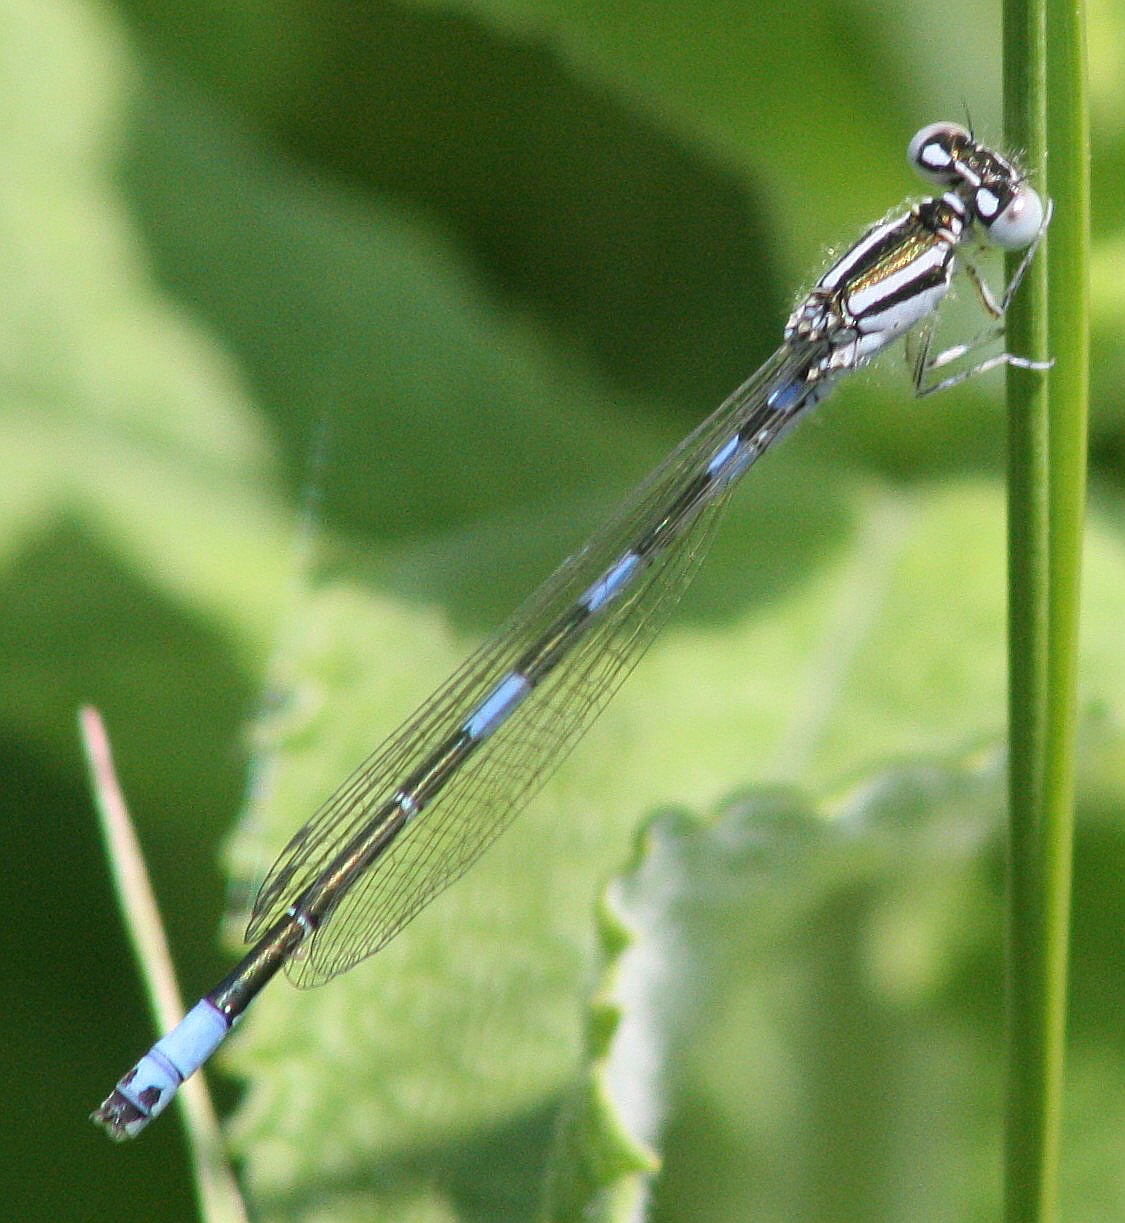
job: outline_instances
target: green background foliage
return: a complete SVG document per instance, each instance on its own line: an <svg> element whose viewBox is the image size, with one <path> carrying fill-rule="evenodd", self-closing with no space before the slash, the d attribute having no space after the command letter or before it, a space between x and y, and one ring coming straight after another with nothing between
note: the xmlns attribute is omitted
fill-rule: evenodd
<svg viewBox="0 0 1125 1223"><path fill-rule="evenodd" d="M385 5L344 0L0 0L0 582L0 706L10 880L2 962L9 1072L3 1143L13 1218L195 1217L181 1133L169 1117L130 1150L111 1149L84 1118L152 1035L109 889L75 740L74 708L94 701L106 714L187 993L204 990L231 960L219 923L314 805L594 526L636 479L774 347L787 308L829 249L914 188L899 152L919 124L969 110L982 135L998 135L998 12L980 5L507 3ZM548 1204L558 1217L620 1217L648 1194L658 1220L995 1218L998 1196L1001 1077L1004 659L1003 418L995 379L916 404L893 360L840 392L748 480L683 611L592 733L514 830L376 960L314 994L273 986L221 1062L230 1137L258 1218L527 1220ZM1062 1181L1067 1218L1116 1219L1125 1211L1120 1165L1125 754L1123 317L1125 176L1119 6L1093 4L1095 401L1084 636L1072 1039Z"/></svg>

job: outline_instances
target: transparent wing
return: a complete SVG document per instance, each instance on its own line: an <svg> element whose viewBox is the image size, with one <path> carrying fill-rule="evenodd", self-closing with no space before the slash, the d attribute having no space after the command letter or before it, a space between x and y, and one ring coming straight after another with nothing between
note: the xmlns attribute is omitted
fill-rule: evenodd
<svg viewBox="0 0 1125 1223"><path fill-rule="evenodd" d="M479 744L421 813L412 819L343 895L286 972L297 985L310 986L324 982L381 948L426 904L467 869L546 780L618 688L664 623L701 560L733 481L716 488L634 581L604 607L561 662L534 687L496 732ZM581 550L564 563L484 645L351 775L291 840L262 885L246 935L252 941L299 899L356 837L371 831L378 820L392 820L394 794L440 742L457 732L483 699L526 653L640 537L663 519L681 491L703 472L719 447L737 433L757 436L758 455L801 413L803 401L782 414L766 404L772 389L801 381L819 352L781 349L701 424L641 485Z"/></svg>

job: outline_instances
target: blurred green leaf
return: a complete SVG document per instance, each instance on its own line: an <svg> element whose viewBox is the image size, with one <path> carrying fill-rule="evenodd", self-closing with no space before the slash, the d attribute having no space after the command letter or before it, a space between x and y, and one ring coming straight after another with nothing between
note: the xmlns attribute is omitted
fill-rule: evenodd
<svg viewBox="0 0 1125 1223"><path fill-rule="evenodd" d="M604 972L591 1011L588 1073L563 1117L552 1219L632 1219L616 1202L651 1197L654 1220L690 1218L705 1199L707 1219L919 1220L993 1216L998 1210L1002 1075L1003 773L994 756L955 767L915 764L865 779L854 791L815 806L794 794L760 792L725 804L713 820L674 814L657 817L640 834L633 863L607 890L603 923ZM1123 1032L1079 1013L1075 1019L1069 1140L1080 1138L1086 1149L1107 1151L1121 1122L1122 1070L1109 1067ZM1125 1205L1125 1182L1112 1160L1066 1179L1065 1217L1113 1220ZM1125 845L1118 814L1107 821L1087 788L1078 857L1080 886L1121 866ZM623 1136L663 1152L665 1176L625 1169L593 1188L574 1177ZM1118 787L1123 739L1102 729L1087 735L1083 772ZM1116 976L1124 944L1118 935L1075 966L1077 990ZM1096 887L1085 895L1092 920L1113 921L1120 901ZM605 1036L607 1011L617 1017Z"/></svg>

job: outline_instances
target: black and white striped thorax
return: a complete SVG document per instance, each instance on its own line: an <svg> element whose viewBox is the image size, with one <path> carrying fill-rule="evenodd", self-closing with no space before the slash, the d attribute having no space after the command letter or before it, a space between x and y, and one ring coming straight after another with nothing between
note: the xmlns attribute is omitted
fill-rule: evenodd
<svg viewBox="0 0 1125 1223"><path fill-rule="evenodd" d="M936 311L949 289L956 266L956 250L973 235L1005 250L1032 248L1046 223L1043 202L1014 164L977 141L970 132L955 123L937 123L922 129L910 143L907 157L921 176L946 189L943 194L922 200L906 213L872 226L821 278L789 318L784 336L788 345L823 346L823 352L805 373L813 389L805 406L824 397L841 374L859 367Z"/></svg>
<svg viewBox="0 0 1125 1223"><path fill-rule="evenodd" d="M839 375L861 366L935 310L949 289L955 267L955 252L972 220L966 205L955 191L924 200L902 215L871 227L821 278L794 311L786 324L786 343L829 346L815 368L815 376L824 382L822 396Z"/></svg>

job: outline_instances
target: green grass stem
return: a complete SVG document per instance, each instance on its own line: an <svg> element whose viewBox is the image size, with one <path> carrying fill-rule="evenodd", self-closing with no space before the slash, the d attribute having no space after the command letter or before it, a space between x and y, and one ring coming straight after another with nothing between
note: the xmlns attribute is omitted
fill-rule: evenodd
<svg viewBox="0 0 1125 1223"><path fill-rule="evenodd" d="M1085 481L1089 322L1089 196L1085 50L1082 7L1071 0L1007 0L1004 7L1005 115L1009 143L1023 151L1038 186L1054 199L1055 209L1044 257L1035 263L1008 319L1009 350L1055 361L1047 377L1012 370L1009 380L1010 879L1008 1018L1009 1071L1005 1160L1005 1217L1009 1223L1045 1223L1056 1218L1063 1092L1068 929L1073 825L1078 622Z"/></svg>

